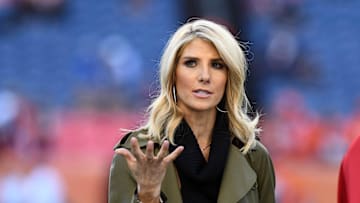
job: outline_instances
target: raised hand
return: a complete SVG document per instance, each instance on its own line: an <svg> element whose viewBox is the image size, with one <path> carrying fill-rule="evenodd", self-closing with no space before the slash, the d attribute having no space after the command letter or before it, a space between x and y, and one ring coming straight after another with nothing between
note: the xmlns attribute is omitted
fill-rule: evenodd
<svg viewBox="0 0 360 203"><path fill-rule="evenodd" d="M170 163L178 157L183 150L183 146L177 147L172 153L168 154L169 145L168 141L165 140L156 156L154 153L154 145L153 141L148 141L146 148L145 153L140 149L137 139L134 137L130 139L131 147L131 151L124 148L118 148L115 152L123 156L127 162L128 166L134 177L137 183L137 190L139 198L144 202L151 202L154 200L158 202L160 196L161 184L165 176L167 167Z"/></svg>

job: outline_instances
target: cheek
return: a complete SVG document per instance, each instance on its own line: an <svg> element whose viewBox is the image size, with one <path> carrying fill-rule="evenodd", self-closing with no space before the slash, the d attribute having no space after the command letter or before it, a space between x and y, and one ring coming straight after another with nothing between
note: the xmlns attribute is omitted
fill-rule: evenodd
<svg viewBox="0 0 360 203"><path fill-rule="evenodd" d="M191 72L183 70L181 67L178 67L175 73L175 76L176 80L175 84L181 86L187 86L191 84L189 83L194 81L192 80L194 80L192 76L193 74Z"/></svg>
<svg viewBox="0 0 360 203"><path fill-rule="evenodd" d="M176 80L175 84L178 92L180 91L181 92L182 90L187 88L190 84L191 79L188 75L181 71L177 71L175 76Z"/></svg>

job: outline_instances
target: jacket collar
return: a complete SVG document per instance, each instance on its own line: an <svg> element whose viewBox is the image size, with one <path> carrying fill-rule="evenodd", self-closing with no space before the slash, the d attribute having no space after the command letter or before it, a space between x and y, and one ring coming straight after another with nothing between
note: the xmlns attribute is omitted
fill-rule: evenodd
<svg viewBox="0 0 360 203"><path fill-rule="evenodd" d="M232 144L230 147L229 152L227 164L226 164L222 181L220 188L218 199L218 202L236 202L243 198L256 184L257 177L256 173L249 164L246 158L238 148Z"/></svg>
<svg viewBox="0 0 360 203"><path fill-rule="evenodd" d="M131 147L131 143L130 141L132 137L136 137L138 141L140 148L146 147L148 140L148 139L139 138L141 137L141 136L146 134L146 130L140 130L138 131L130 132L123 136L119 142L114 146L114 150L121 147L124 148L129 149L130 151ZM157 142L155 142L155 144L160 144Z"/></svg>

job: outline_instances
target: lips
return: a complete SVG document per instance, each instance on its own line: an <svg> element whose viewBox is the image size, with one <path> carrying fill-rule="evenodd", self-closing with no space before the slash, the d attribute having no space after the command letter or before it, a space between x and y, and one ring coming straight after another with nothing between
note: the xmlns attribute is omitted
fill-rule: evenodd
<svg viewBox="0 0 360 203"><path fill-rule="evenodd" d="M209 97L209 96L213 93L207 90L201 89L196 89L198 90L194 90L193 92L195 96L203 98Z"/></svg>

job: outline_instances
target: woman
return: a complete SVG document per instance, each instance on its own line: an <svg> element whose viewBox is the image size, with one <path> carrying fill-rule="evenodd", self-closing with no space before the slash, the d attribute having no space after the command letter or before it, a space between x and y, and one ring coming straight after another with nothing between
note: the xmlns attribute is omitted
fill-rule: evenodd
<svg viewBox="0 0 360 203"><path fill-rule="evenodd" d="M231 202L275 202L274 194L275 180L272 162L264 146L256 140L258 117L254 119L249 118L247 114L248 101L245 94L244 85L246 73L246 60L243 52L236 40L226 28L213 22L205 20L197 20L187 23L180 27L173 35L168 43L161 59L160 68L160 94L149 107L149 117L146 124L139 129L129 133L115 146L116 153L113 159L110 173L109 198L109 203L132 202L171 202L199 203L216 202L224 203Z"/></svg>

